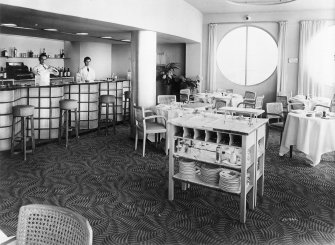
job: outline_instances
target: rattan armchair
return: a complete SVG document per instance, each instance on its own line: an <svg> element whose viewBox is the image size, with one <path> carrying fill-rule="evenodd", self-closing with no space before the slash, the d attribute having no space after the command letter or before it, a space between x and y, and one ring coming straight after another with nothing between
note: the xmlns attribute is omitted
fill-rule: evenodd
<svg viewBox="0 0 335 245"><path fill-rule="evenodd" d="M280 102L275 102L273 103L267 103L266 106L266 115L268 119L268 128L266 136L266 146L267 146L269 134L269 130L272 129L276 129L274 130L280 131L280 143L281 145L282 138L282 134L284 130L286 118L286 116L283 109L283 104Z"/></svg>
<svg viewBox="0 0 335 245"><path fill-rule="evenodd" d="M75 212L69 209L55 206L36 204L32 204L20 207L17 234L17 244L20 245L43 245L41 244L56 245L62 244L71 245L91 245L92 243L93 233L90 225L86 218Z"/></svg>
<svg viewBox="0 0 335 245"><path fill-rule="evenodd" d="M180 92L180 102L184 102L188 103L190 100L191 90L189 89L181 89Z"/></svg>

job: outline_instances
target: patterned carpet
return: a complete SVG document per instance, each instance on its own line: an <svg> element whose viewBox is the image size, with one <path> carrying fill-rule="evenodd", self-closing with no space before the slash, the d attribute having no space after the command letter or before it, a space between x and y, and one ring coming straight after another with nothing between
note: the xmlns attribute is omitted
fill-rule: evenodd
<svg viewBox="0 0 335 245"><path fill-rule="evenodd" d="M15 235L19 208L23 205L34 203L50 204L69 208L87 217L93 229L94 244L295 244L335 244L335 165L331 158L312 168L302 154L294 152L293 158L278 156L279 146L279 134L272 134L266 156L265 173L265 192L263 198L259 198L256 210L247 210L247 220L245 224L239 223L239 197L195 186L184 192L180 190L178 182L175 191L175 200L171 202L167 200L168 158L161 149L156 149L153 144L148 144L145 158L141 157L142 144L140 142L138 152L134 152L134 141L129 138L129 128L123 125L117 125L117 136L97 136L95 132L80 136L80 141L71 140L69 149L54 143L37 146L35 155L28 155L27 161L22 161L22 155L7 156L2 153L0 167L0 228L8 235Z"/></svg>

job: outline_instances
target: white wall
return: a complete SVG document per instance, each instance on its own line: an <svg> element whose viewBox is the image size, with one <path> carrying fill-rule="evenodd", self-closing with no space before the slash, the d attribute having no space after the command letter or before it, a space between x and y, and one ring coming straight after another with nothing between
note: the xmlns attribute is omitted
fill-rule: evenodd
<svg viewBox="0 0 335 245"><path fill-rule="evenodd" d="M5 47L11 57L11 52L15 46L16 47L18 56L22 53L26 53L30 50L34 51L34 55L39 55L41 51L45 48L46 53L51 56L46 63L53 66L58 67L64 67L64 59L53 59L55 54L59 54L61 49L64 49L64 41L55 40L42 38L30 37L14 35L0 34L0 48L1 52ZM24 66L25 65L29 67L33 67L39 64L38 58L11 58L7 59L2 57L0 60L0 66L5 67L7 62L24 62Z"/></svg>
<svg viewBox="0 0 335 245"><path fill-rule="evenodd" d="M113 45L112 46L112 73L114 73L120 78L126 78L128 70L132 69L131 68L131 49L130 44L115 44Z"/></svg>
<svg viewBox="0 0 335 245"><path fill-rule="evenodd" d="M112 60L111 56L112 50L112 45L108 43L85 42L80 42L79 60L78 63L80 67L84 66L84 62L83 61L86 56L90 57L91 59L90 65L95 71L96 76L96 80L105 79L108 77L111 77L111 72Z"/></svg>
<svg viewBox="0 0 335 245"><path fill-rule="evenodd" d="M287 58L297 58L299 49L299 20L316 19L335 19L335 13L332 11L301 11L299 12L292 11L288 12L268 12L250 13L228 14L209 14L204 16L203 29L203 59L202 68L205 80L207 76L207 63L208 41L208 23L231 22L243 22L243 17L247 14L250 16L252 21L279 21L284 20L288 21L287 34L287 52L286 54ZM287 63L287 79L289 84L286 89L288 94L292 91L296 95L297 90L298 64L292 63ZM270 91L271 94L275 95L276 91ZM271 100L273 100L276 98L272 97Z"/></svg>
<svg viewBox="0 0 335 245"><path fill-rule="evenodd" d="M56 5L54 0L34 0L33 5L31 1L13 0L1 0L0 2L5 4L28 8L33 8L37 10L97 20L135 27L141 29L154 31L185 38L201 43L202 35L202 13L192 6L182 0L147 0L143 1L135 0L74 0L69 1L59 0Z"/></svg>

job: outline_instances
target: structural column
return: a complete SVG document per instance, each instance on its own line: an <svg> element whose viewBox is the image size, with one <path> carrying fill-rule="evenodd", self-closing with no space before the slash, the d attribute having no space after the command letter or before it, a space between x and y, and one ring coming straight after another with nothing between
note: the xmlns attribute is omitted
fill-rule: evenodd
<svg viewBox="0 0 335 245"><path fill-rule="evenodd" d="M132 74L131 83L132 90L131 99L132 104L135 103L136 105L143 106L147 108L156 105L156 58L157 36L156 32L148 31L133 31L131 39L131 69ZM131 135L134 135L134 128L133 107L131 104L131 125L132 123Z"/></svg>

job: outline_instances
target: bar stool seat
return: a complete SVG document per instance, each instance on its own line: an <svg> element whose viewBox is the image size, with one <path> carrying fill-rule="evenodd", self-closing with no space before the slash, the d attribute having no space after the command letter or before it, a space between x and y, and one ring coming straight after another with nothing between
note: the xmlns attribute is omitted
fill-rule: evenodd
<svg viewBox="0 0 335 245"><path fill-rule="evenodd" d="M72 131L71 122L71 115L72 111L74 111L75 117L75 124L76 138L78 141L79 137L79 125L77 111L78 105L78 101L73 99L64 99L59 101L60 113L59 123L58 138L59 144L61 143L62 133L63 130L65 130L65 138L66 140L65 145L68 149L68 145L69 131ZM64 124L63 121L63 110L64 112Z"/></svg>
<svg viewBox="0 0 335 245"><path fill-rule="evenodd" d="M113 95L100 95L99 99L99 103L98 122L98 134L100 131L101 125L103 122L104 121L105 123L105 134L107 137L108 133L108 125L111 120L109 118L109 105L112 104L113 114L113 130L115 135L116 116L116 110L115 106L116 102L116 97ZM106 119L104 120L102 118L102 108L103 104L106 104Z"/></svg>
<svg viewBox="0 0 335 245"><path fill-rule="evenodd" d="M31 105L18 105L12 107L12 113L13 117L12 122L11 148L11 154L15 153L14 152L15 145L15 141L18 141L23 143L22 148L23 148L24 160L26 160L27 146L27 139L31 138L31 143L32 153L34 153L35 147L34 121L34 111L35 107ZM16 136L15 133L15 122L16 118L20 118L21 122L21 136ZM28 136L29 129L28 126L28 121L30 121L30 124L31 136Z"/></svg>

